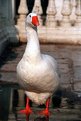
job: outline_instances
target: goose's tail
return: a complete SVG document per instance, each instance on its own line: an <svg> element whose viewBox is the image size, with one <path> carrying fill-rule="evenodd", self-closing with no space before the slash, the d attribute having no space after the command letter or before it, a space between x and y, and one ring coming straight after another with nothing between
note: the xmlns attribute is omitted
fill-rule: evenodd
<svg viewBox="0 0 81 121"><path fill-rule="evenodd" d="M49 93L38 93L25 91L26 95L30 98L31 101L39 105L41 105L45 103L48 98L53 94Z"/></svg>

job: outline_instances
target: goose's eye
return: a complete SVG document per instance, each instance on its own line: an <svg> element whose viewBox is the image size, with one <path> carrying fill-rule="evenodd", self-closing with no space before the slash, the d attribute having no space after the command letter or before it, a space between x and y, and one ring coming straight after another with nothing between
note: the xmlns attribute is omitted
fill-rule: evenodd
<svg viewBox="0 0 81 121"><path fill-rule="evenodd" d="M29 15L30 17L32 16L30 15Z"/></svg>

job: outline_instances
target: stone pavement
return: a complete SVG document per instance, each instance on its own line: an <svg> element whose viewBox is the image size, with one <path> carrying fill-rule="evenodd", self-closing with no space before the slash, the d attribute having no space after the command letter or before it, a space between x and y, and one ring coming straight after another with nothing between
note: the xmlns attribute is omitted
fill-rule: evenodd
<svg viewBox="0 0 81 121"><path fill-rule="evenodd" d="M5 52L4 52L0 58L0 82L3 83L1 82L6 83L12 83L12 81L14 85L15 84L17 79L16 76L16 67L22 56L24 52L25 46L26 45L24 45L17 47L15 47L11 48L13 47L8 47Z"/></svg>
<svg viewBox="0 0 81 121"><path fill-rule="evenodd" d="M56 110L58 109L51 109L53 108L50 109L51 113L49 120L50 121L81 121L81 114L80 110L76 109L70 109L72 110L68 109L59 109L59 111ZM38 121L42 121L44 120L40 118L45 117L43 116L39 117L41 116L36 113L41 110L43 110L35 107L31 108L33 109L35 113L30 115L30 120L28 121L35 121L33 120ZM19 114L18 112L18 116L17 120L20 121L26 121L26 116L22 114ZM13 113L10 113L9 118L9 120L7 121L16 121L15 117Z"/></svg>

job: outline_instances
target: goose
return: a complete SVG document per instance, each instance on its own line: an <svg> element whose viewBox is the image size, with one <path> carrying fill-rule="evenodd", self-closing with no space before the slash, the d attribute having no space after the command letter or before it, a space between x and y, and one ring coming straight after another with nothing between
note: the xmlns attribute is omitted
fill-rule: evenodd
<svg viewBox="0 0 81 121"><path fill-rule="evenodd" d="M57 63L55 59L52 56L44 54L41 53L39 41L37 31L37 27L39 24L39 22L38 17L36 13L29 13L26 18L25 25L26 26L27 42L26 48L22 58L18 64L17 66L17 70L18 82L22 87L24 89L27 96L27 102L26 107L23 111L22 109L21 112L26 114L28 117L32 111L29 105L29 102L30 100L35 103L39 105L46 103L46 108L38 113L42 114L46 116L49 116L50 112L49 113L49 108L50 98L54 92L55 91L56 91L59 85L59 79L57 71Z"/></svg>

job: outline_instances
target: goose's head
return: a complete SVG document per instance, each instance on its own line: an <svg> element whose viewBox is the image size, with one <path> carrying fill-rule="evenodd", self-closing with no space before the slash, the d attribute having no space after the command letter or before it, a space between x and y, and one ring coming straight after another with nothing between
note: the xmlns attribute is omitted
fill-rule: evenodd
<svg viewBox="0 0 81 121"><path fill-rule="evenodd" d="M37 27L39 24L39 22L38 17L36 13L31 13L27 15L26 20L26 25L29 25L33 27Z"/></svg>

